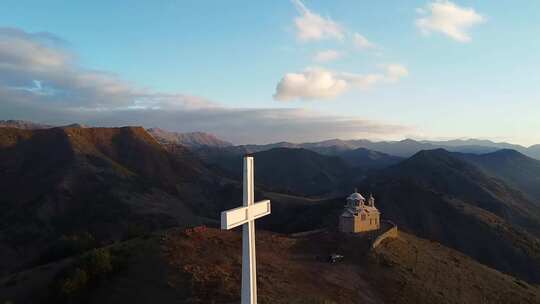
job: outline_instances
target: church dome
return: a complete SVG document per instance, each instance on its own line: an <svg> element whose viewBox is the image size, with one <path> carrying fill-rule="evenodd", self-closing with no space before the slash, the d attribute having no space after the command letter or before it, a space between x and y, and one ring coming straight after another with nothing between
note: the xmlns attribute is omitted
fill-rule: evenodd
<svg viewBox="0 0 540 304"><path fill-rule="evenodd" d="M362 201L360 200L365 200L365 198L360 194L356 192L354 193L353 193L347 198L350 200L357 200Z"/></svg>

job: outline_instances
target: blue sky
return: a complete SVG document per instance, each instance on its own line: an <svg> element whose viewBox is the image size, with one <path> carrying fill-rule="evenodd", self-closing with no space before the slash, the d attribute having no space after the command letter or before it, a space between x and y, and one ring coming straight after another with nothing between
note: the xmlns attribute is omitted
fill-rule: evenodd
<svg viewBox="0 0 540 304"><path fill-rule="evenodd" d="M540 22L538 1L320 1L20 1L3 1L0 13L1 27L18 31L3 31L4 50L0 49L0 64L13 65L13 53L25 54L25 65L4 71L0 119L20 118L57 123L78 120L97 125L139 124L164 127L180 131L206 130L238 143L281 140L304 141L333 137L350 138L399 139L407 137L432 139L472 137L514 142L526 145L540 143ZM40 59L44 52L26 52L30 42L34 50L42 47L63 60L55 65L49 65L51 58ZM29 89L39 80L41 90ZM48 63L39 69L34 66L44 62Z"/></svg>

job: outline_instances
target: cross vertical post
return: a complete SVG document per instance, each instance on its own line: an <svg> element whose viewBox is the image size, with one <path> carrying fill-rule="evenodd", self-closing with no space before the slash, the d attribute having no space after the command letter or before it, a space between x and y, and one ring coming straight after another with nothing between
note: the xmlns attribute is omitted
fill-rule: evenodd
<svg viewBox="0 0 540 304"><path fill-rule="evenodd" d="M252 304L257 303L256 265L255 238L255 221L249 221L243 225L243 238L242 251L243 255L242 268L242 285L241 304ZM247 211L249 219L250 211L249 206L253 205L254 201L254 178L253 157L246 156L243 160L244 164L243 181L243 206L248 207Z"/></svg>
<svg viewBox="0 0 540 304"><path fill-rule="evenodd" d="M243 206L225 211L221 212L221 229L227 230L243 225L242 240L242 275L241 298L241 304L257 304L257 290L256 277L257 279L256 264L255 235L255 220L271 213L271 207L269 199L258 202L254 202L254 161L252 156L245 156L243 160Z"/></svg>

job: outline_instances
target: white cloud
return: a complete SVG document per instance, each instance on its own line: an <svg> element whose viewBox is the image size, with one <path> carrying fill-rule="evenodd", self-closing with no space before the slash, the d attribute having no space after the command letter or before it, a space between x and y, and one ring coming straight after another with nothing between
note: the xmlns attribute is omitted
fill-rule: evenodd
<svg viewBox="0 0 540 304"><path fill-rule="evenodd" d="M338 77L334 72L322 69L308 69L300 73L287 73L278 84L276 90L274 97L277 100L283 100L301 99L305 100L320 99L330 99L342 94L347 88L347 81Z"/></svg>
<svg viewBox="0 0 540 304"><path fill-rule="evenodd" d="M299 73L288 73L279 81L274 95L274 99L282 101L297 100L313 100L332 99L342 94L351 88L363 89L367 89L381 82L396 82L403 77L408 76L408 71L403 65L396 64L382 66L386 73L359 74L355 73L337 72L319 68L309 68Z"/></svg>
<svg viewBox="0 0 540 304"><path fill-rule="evenodd" d="M371 74L362 75L362 74L349 73L343 72L345 73L336 73L335 76L346 81L349 87L354 87L360 89L367 89L385 79L385 75L377 73Z"/></svg>
<svg viewBox="0 0 540 304"><path fill-rule="evenodd" d="M303 4L301 0L291 0L296 7L300 15L294 20L297 33L296 34L298 39L305 42L310 41L314 41L326 39L336 39L341 40L344 38L345 32L344 28L339 24L333 21L329 18L325 18L311 11Z"/></svg>
<svg viewBox="0 0 540 304"><path fill-rule="evenodd" d="M467 42L472 41L468 31L475 25L485 22L485 17L479 14L472 8L463 8L449 1L444 0L440 0L427 5L425 9L417 9L417 13L424 15L416 20L417 27L426 35L432 32L438 32L446 35L459 42Z"/></svg>
<svg viewBox="0 0 540 304"><path fill-rule="evenodd" d="M285 140L294 141L312 141L337 137L346 138L370 137L385 138L400 138L406 127L352 117L325 114L301 109L247 109L226 107L201 97L178 93L162 93L132 84L111 72L92 70L79 66L76 60L77 56L64 49L60 39L48 33L29 33L18 29L0 28L0 119L21 119L50 124L67 124L75 122L98 126L112 126L141 125L147 127L160 127L175 131L201 131L210 132L236 143L260 143ZM338 79L333 88L337 93L346 81Z"/></svg>
<svg viewBox="0 0 540 304"><path fill-rule="evenodd" d="M335 50L326 50L324 51L320 51L315 54L313 58L314 61L319 62L328 62L333 61L339 59L343 57L343 53L339 51Z"/></svg>
<svg viewBox="0 0 540 304"><path fill-rule="evenodd" d="M402 65L398 64L388 64L390 65L386 65L386 75L385 79L390 82L395 82L399 80L404 77L408 76L408 71L406 67Z"/></svg>
<svg viewBox="0 0 540 304"><path fill-rule="evenodd" d="M368 49L372 49L376 47L376 45L371 42L365 37L362 35L358 33L354 33L353 38L353 44L357 49L362 50Z"/></svg>

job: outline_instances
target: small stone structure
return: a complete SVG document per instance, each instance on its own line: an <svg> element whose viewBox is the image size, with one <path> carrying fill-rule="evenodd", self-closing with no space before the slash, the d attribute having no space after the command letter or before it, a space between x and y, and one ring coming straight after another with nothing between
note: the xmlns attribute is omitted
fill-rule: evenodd
<svg viewBox="0 0 540 304"><path fill-rule="evenodd" d="M355 190L347 199L347 203L344 208L344 210L339 219L339 230L342 232L349 232L356 233L377 230L380 228L380 213L375 206L375 199L371 194L367 201L360 193Z"/></svg>
<svg viewBox="0 0 540 304"><path fill-rule="evenodd" d="M388 238L397 238L398 236L398 230L397 225L390 221L383 221L387 223L387 227L389 224L391 228L390 228L383 233L378 236L373 242L372 244L372 248L374 249L379 246L382 242L384 240Z"/></svg>

